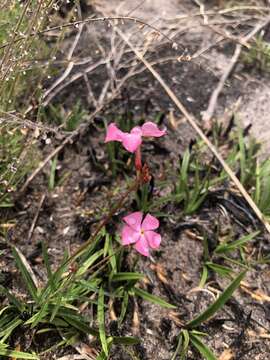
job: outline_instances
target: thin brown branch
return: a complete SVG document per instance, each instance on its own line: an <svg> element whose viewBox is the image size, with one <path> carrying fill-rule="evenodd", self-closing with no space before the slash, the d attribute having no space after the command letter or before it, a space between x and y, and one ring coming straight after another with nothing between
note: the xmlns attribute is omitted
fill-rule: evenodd
<svg viewBox="0 0 270 360"><path fill-rule="evenodd" d="M116 21L116 22L120 21L124 22L125 21L131 21L138 24L151 29L166 39L171 43L175 43L175 41L172 41L170 37L162 31L155 26L148 23L140 19L135 17L125 16L113 16L111 17L104 17L94 18L92 17L81 20L76 21L48 28L44 30L36 32L32 32L29 36L35 37L36 36L40 36L52 31L62 30L65 28L73 27L77 28L79 25L88 23L93 22L105 22ZM24 35L16 38L11 42L6 43L0 46L0 50L25 39ZM178 45L182 47L181 43L176 45Z"/></svg>
<svg viewBox="0 0 270 360"><path fill-rule="evenodd" d="M256 27L248 34L240 39L238 44L237 44L233 55L228 65L219 81L217 86L213 92L210 98L209 104L207 109L203 115L203 119L207 125L213 116L216 108L219 96L223 89L226 82L234 68L240 56L242 49L243 44L247 44L254 36L266 26L267 26L270 21L270 16L263 22L258 23Z"/></svg>

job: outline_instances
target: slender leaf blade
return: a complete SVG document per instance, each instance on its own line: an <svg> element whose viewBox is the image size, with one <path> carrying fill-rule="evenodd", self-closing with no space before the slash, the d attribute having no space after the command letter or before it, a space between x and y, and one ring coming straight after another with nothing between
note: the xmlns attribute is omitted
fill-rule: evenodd
<svg viewBox="0 0 270 360"><path fill-rule="evenodd" d="M218 360L211 350L203 343L201 342L200 337L191 333L190 334L190 340L192 344L200 353L206 360Z"/></svg>
<svg viewBox="0 0 270 360"><path fill-rule="evenodd" d="M112 277L111 281L114 282L126 281L137 280L141 280L145 278L145 275L140 273L132 272L119 272L115 274Z"/></svg>
<svg viewBox="0 0 270 360"><path fill-rule="evenodd" d="M98 314L99 334L100 339L102 347L103 350L106 356L108 356L108 347L106 335L105 330L105 322L104 303L104 289L101 287L99 291L98 300Z"/></svg>
<svg viewBox="0 0 270 360"><path fill-rule="evenodd" d="M39 357L33 354L22 352L14 350L6 349L1 349L0 347L0 354L1 356L5 356L14 359L22 359L35 360L39 360Z"/></svg>
<svg viewBox="0 0 270 360"><path fill-rule="evenodd" d="M215 302L208 307L204 312L200 314L192 320L185 326L188 328L195 328L202 323L206 321L210 318L219 310L220 310L229 299L232 295L235 290L239 287L240 283L244 277L246 273L246 269L245 271L241 272L230 284L218 298Z"/></svg>
<svg viewBox="0 0 270 360"><path fill-rule="evenodd" d="M242 246L255 237L261 232L257 231L243 237L238 240L229 243L223 244L221 244L216 248L215 253L219 254L222 253L226 253L230 251L236 250L238 248Z"/></svg>
<svg viewBox="0 0 270 360"><path fill-rule="evenodd" d="M38 295L37 292L37 288L33 279L30 273L25 265L23 261L20 252L16 248L14 245L12 248L13 255L15 259L17 265L21 273L28 291L32 298L37 302L39 301Z"/></svg>
<svg viewBox="0 0 270 360"><path fill-rule="evenodd" d="M175 309L176 307L176 306L169 303L157 296L151 294L139 288L135 287L134 289L135 295L139 296L145 300L149 301L153 303L161 306L165 308Z"/></svg>

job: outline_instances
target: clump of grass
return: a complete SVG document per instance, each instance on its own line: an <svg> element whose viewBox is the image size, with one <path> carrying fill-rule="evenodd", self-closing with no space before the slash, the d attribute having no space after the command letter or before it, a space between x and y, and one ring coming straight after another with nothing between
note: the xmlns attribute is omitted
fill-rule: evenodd
<svg viewBox="0 0 270 360"><path fill-rule="evenodd" d="M2 125L0 128L0 156L1 160L0 167L0 207L10 207L13 205L12 200L12 194L15 193L25 176L30 170L34 168L38 161L38 157L33 138L30 131L16 126L6 125Z"/></svg>
<svg viewBox="0 0 270 360"><path fill-rule="evenodd" d="M1 295L7 296L7 303L0 315L1 330L0 335L1 342L7 351L15 351L10 349L10 341L12 334L16 331L25 329L29 326L36 329L36 335L57 330L59 339L53 348L75 344L83 334L87 335L100 342L97 348L100 358L108 358L111 346L115 343L125 346L137 344L139 339L127 336L120 337L108 334L105 329L105 321L110 304L110 311L112 311L114 302L120 303L120 310L117 314L117 321L119 328L125 317L131 297L137 296L167 308L174 308L174 306L142 289L137 285L146 275L132 271L123 271L123 249L118 243L118 239L111 235L103 228L91 242L87 242L88 246L82 245L82 251L77 251L75 256L68 257L66 253L56 272L52 270L49 255L45 244L43 244L43 259L48 279L42 287L38 286L37 281L29 263L18 249L13 246L13 254L28 293L28 301L22 300L9 289L0 286ZM82 313L82 308L87 310L88 316ZM38 359L34 353L32 359ZM51 349L45 349L43 353L47 352Z"/></svg>
<svg viewBox="0 0 270 360"><path fill-rule="evenodd" d="M63 130L70 132L76 129L85 119L87 115L87 111L83 107L79 100L71 109L65 110L61 104L53 105L49 105L48 107L40 109L40 118L43 122L50 123L59 127Z"/></svg>
<svg viewBox="0 0 270 360"><path fill-rule="evenodd" d="M0 91L1 95L0 100L0 109L5 111L18 108L21 112L27 108L30 102L36 100L34 95L38 94L40 76L42 75L42 69L37 66L40 60L49 58L50 51L44 40L37 35L33 37L33 34L43 29L46 25L48 21L48 17L51 11L55 1L44 0L40 1L34 0L23 2L12 0L5 3L3 8L0 13L0 40L2 47L0 50L0 81L1 79Z"/></svg>
<svg viewBox="0 0 270 360"><path fill-rule="evenodd" d="M242 59L243 63L249 68L253 68L257 69L262 72L270 72L270 44L264 40L262 36L258 36L255 40L250 49L243 52Z"/></svg>

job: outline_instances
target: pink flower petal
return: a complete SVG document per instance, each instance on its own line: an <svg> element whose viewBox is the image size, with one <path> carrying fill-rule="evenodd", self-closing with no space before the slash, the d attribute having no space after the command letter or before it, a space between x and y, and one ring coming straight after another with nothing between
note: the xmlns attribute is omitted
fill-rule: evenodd
<svg viewBox="0 0 270 360"><path fill-rule="evenodd" d="M166 129L162 130L159 130L159 129L155 123L151 122L147 122L143 124L141 128L142 130L142 135L146 137L160 137L166 134Z"/></svg>
<svg viewBox="0 0 270 360"><path fill-rule="evenodd" d="M159 226L159 220L153 216L149 214L147 214L142 223L141 227L142 229L147 231L148 230L154 230L158 228Z"/></svg>
<svg viewBox="0 0 270 360"><path fill-rule="evenodd" d="M137 231L131 228L129 225L125 225L122 230L121 235L122 243L123 245L127 245L135 243L139 240L140 236L140 232Z"/></svg>
<svg viewBox="0 0 270 360"><path fill-rule="evenodd" d="M129 133L124 133L122 137L122 143L125 149L132 153L136 151L139 146L141 145L142 141L141 134L139 133L133 133L127 134Z"/></svg>
<svg viewBox="0 0 270 360"><path fill-rule="evenodd" d="M137 126L133 128L130 132L132 134L134 134L142 136L142 131L141 127Z"/></svg>
<svg viewBox="0 0 270 360"><path fill-rule="evenodd" d="M124 217L123 220L133 229L137 231L140 231L141 229L141 224L143 216L143 213L139 211L138 212L134 212Z"/></svg>
<svg viewBox="0 0 270 360"><path fill-rule="evenodd" d="M146 236L140 236L139 240L137 241L135 245L135 249L141 254L145 256L149 256L149 248L148 243L145 237Z"/></svg>
<svg viewBox="0 0 270 360"><path fill-rule="evenodd" d="M106 137L105 139L105 143L107 142L114 141L118 141L122 142L123 136L126 134L119 129L118 128L115 123L112 123L108 126L107 131Z"/></svg>
<svg viewBox="0 0 270 360"><path fill-rule="evenodd" d="M161 242L161 238L160 234L157 233L153 231L146 231L145 234L146 240L147 238L148 243L151 248L155 249L159 248Z"/></svg>

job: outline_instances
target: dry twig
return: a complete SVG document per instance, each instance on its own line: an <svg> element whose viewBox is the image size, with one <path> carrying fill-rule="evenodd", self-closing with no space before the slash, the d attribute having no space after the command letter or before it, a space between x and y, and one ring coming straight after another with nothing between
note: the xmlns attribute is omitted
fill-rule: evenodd
<svg viewBox="0 0 270 360"><path fill-rule="evenodd" d="M239 42L236 46L234 53L227 68L225 70L210 98L209 104L207 109L203 115L203 121L206 121L206 127L213 116L217 105L218 98L223 89L225 84L227 80L234 68L240 56L243 44L246 44L250 40L270 22L270 16L264 22L260 23L248 34L239 40Z"/></svg>

